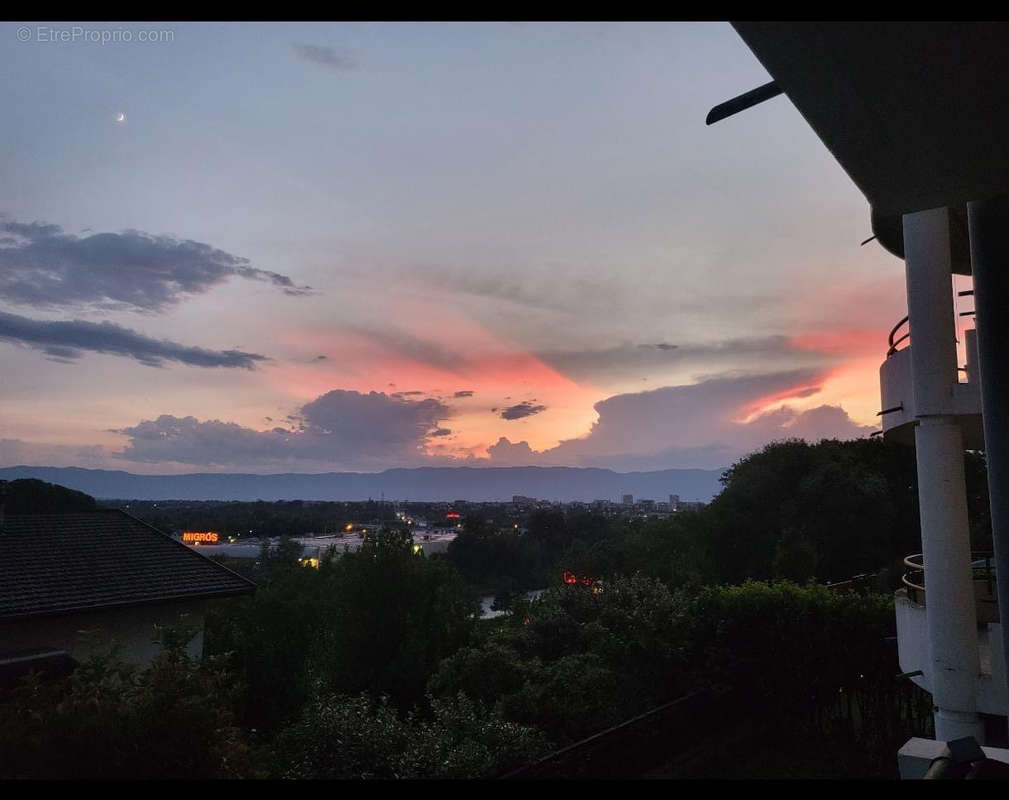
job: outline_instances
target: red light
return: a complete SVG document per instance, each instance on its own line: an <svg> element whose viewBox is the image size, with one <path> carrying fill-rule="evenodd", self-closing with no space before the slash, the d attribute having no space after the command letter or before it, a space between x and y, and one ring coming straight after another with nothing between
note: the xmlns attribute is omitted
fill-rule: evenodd
<svg viewBox="0 0 1009 800"><path fill-rule="evenodd" d="M449 519L459 519L461 515L458 513L454 512L450 512L446 514L446 518Z"/></svg>
<svg viewBox="0 0 1009 800"><path fill-rule="evenodd" d="M595 579L593 579L587 576L579 576L572 572L568 571L564 571L562 574L562 579L565 584L572 585L580 584L587 588L592 588L596 583Z"/></svg>

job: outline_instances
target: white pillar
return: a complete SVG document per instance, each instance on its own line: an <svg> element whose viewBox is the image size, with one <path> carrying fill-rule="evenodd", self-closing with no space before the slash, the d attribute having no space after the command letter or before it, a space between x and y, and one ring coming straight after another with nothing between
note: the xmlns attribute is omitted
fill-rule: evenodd
<svg viewBox="0 0 1009 800"><path fill-rule="evenodd" d="M916 419L915 437L929 641L930 668L937 740L949 740L972 735L981 743L984 728L977 714L978 681L980 672L963 459L964 451L961 431L953 412L953 387L957 383L955 329L947 210L943 208L908 214L903 217L912 371Z"/></svg>

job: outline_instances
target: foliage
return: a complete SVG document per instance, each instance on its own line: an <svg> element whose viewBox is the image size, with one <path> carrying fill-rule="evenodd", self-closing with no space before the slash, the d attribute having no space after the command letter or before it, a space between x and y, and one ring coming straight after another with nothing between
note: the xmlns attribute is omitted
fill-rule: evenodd
<svg viewBox="0 0 1009 800"><path fill-rule="evenodd" d="M322 779L345 778L389 778L400 777L397 771L397 756L408 746L408 732L398 719L395 708L390 705L386 697L374 702L366 693L352 697L328 693L308 704L293 724L281 732L274 744L277 760L273 770L281 777Z"/></svg>
<svg viewBox="0 0 1009 800"><path fill-rule="evenodd" d="M563 742L581 738L677 695L684 688L682 643L686 625L681 602L658 581L640 575L607 581L599 595L580 585L556 587L512 615L511 620L478 645L466 648L443 661L428 685L434 696L450 697L462 691L488 704L496 703L507 719L542 728L551 738Z"/></svg>
<svg viewBox="0 0 1009 800"><path fill-rule="evenodd" d="M238 712L244 724L262 731L272 731L297 712L310 695L312 686L311 659L320 626L325 625L325 599L319 575L313 569L299 569L275 572L271 582L260 585L255 594L223 601L211 606L206 618L205 652L227 657L247 689L241 699Z"/></svg>
<svg viewBox="0 0 1009 800"><path fill-rule="evenodd" d="M82 492L35 479L18 479L5 482L0 480L0 498L2 498L6 513L14 515L29 514L50 514L95 511L98 507L94 498Z"/></svg>
<svg viewBox="0 0 1009 800"><path fill-rule="evenodd" d="M166 532L189 530L212 530L220 532L225 539L232 536L249 538L291 536L331 533L343 530L347 523L376 520L392 523L395 512L391 505L375 501L350 503L342 502L290 500L248 502L244 501L149 501L136 499L114 503L119 507Z"/></svg>
<svg viewBox="0 0 1009 800"><path fill-rule="evenodd" d="M358 552L349 553L322 565L320 572L325 599L327 622L318 629L319 649L318 677L331 692L356 693L364 690L389 694L400 707L406 708L422 699L425 682L440 660L454 652L467 641L477 607L449 562L442 558L427 558L421 553L415 553L409 533L394 530L368 537Z"/></svg>
<svg viewBox="0 0 1009 800"><path fill-rule="evenodd" d="M844 442L826 440L814 445L798 440L773 443L735 463L722 477L724 488L706 510L717 580L732 583L781 577L796 579L842 580L862 572L873 572L919 548L914 451L871 440Z"/></svg>
<svg viewBox="0 0 1009 800"><path fill-rule="evenodd" d="M712 545L714 535L711 529L711 516L705 511L684 511L666 519L637 522L626 527L622 540L616 550L612 567L596 574L621 571L625 574L641 573L656 578L672 588L692 587L713 581L717 573Z"/></svg>
<svg viewBox="0 0 1009 800"><path fill-rule="evenodd" d="M116 660L114 656L95 658L81 664L68 679L45 682L33 673L0 705L0 775L5 778L74 778L78 779L211 778L250 776L250 749L243 732L236 724L231 706L239 687L219 659L191 660L179 646L162 652L146 670Z"/></svg>
<svg viewBox="0 0 1009 800"><path fill-rule="evenodd" d="M283 553L264 555L267 581L252 595L221 604L208 615L206 650L211 653L228 653L249 690L241 709L244 723L269 733L282 727L320 687L328 692L355 693L366 690L389 695L405 709L422 699L426 679L440 661L467 641L475 607L448 561L415 553L408 533L384 532L366 538L360 550L323 561L318 570L299 566Z"/></svg>
<svg viewBox="0 0 1009 800"><path fill-rule="evenodd" d="M449 546L446 555L465 581L476 591L501 596L503 601L516 594L541 586L543 581L543 554L541 545L531 536L511 531L501 532L497 527L474 515L469 515L464 519L463 528Z"/></svg>
<svg viewBox="0 0 1009 800"><path fill-rule="evenodd" d="M306 707L296 724L284 731L276 742L278 775L291 778L441 778L492 777L533 760L546 752L549 744L536 730L504 721L498 713L470 700L463 694L448 700L430 699L431 715L428 719L413 711L402 721L386 697L374 701L366 693L356 696L326 695Z"/></svg>
<svg viewBox="0 0 1009 800"><path fill-rule="evenodd" d="M550 749L550 743L542 733L531 727L508 722L495 710L469 699L461 693L454 698L440 700L429 698L433 719L425 721L414 715L410 720L413 724L411 743L402 760L404 774L413 777L464 778L475 777L493 777L529 763L546 754Z"/></svg>
<svg viewBox="0 0 1009 800"><path fill-rule="evenodd" d="M547 564L554 564L572 540L573 536L564 513L558 510L544 509L533 512L529 518L527 528L527 535L541 545Z"/></svg>
<svg viewBox="0 0 1009 800"><path fill-rule="evenodd" d="M749 581L740 586L705 587L689 606L691 662L696 682L732 684L766 718L767 714L823 736L842 734L864 746L867 751L892 753L911 733L927 729L929 707L915 687L893 680L898 668L895 647L884 640L894 634L895 622L891 595L842 593L817 585L800 586L789 582L766 583Z"/></svg>

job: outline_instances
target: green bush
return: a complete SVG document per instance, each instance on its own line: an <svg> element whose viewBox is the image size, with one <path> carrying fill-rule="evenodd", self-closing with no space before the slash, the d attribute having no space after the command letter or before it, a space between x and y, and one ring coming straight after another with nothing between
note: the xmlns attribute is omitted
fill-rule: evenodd
<svg viewBox="0 0 1009 800"><path fill-rule="evenodd" d="M436 697L452 697L461 691L499 708L507 719L542 729L549 737L561 743L575 741L675 697L687 690L685 666L687 623L683 598L670 593L660 581L639 575L628 578L616 578L597 585L598 593L580 585L555 587L537 601L523 606L482 643L464 649L442 662L427 686Z"/></svg>
<svg viewBox="0 0 1009 800"><path fill-rule="evenodd" d="M158 656L148 668L140 669L109 656L90 660L80 665L68 679L44 682L33 673L0 704L0 776L5 778L68 779L223 778L252 775L249 746L242 730L236 725L231 706L238 689L233 678L216 658L200 662L189 659L181 649L170 649Z"/></svg>
<svg viewBox="0 0 1009 800"><path fill-rule="evenodd" d="M927 696L908 682L898 682L894 676L899 670L895 646L884 639L894 636L895 624L892 596L877 594L841 593L816 584L801 586L787 582L765 583L751 581L739 586L706 587L697 595L690 608L692 664L697 683L732 685L751 702L755 711L804 728L819 736L844 735L885 761L909 735L921 735L930 725Z"/></svg>
<svg viewBox="0 0 1009 800"><path fill-rule="evenodd" d="M461 695L448 700L431 699L431 716L425 719L416 711L401 720L386 696L376 700L363 693L357 696L327 695L307 705L297 722L278 736L275 747L277 775L289 778L447 778L492 777L527 763L546 753L549 745L543 735L530 728L505 721L496 712Z"/></svg>

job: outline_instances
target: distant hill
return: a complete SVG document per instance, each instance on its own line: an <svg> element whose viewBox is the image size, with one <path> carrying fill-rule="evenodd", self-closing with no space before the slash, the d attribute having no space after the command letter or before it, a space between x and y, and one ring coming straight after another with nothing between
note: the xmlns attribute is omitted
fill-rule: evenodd
<svg viewBox="0 0 1009 800"><path fill-rule="evenodd" d="M723 470L678 469L644 472L618 473L607 469L560 467L520 467L392 469L377 473L274 474L270 475L206 473L175 475L139 475L126 472L75 468L17 466L0 469L0 480L35 478L81 491L98 498L208 500L303 500L360 501L385 495L387 499L426 501L503 501L519 495L561 502L602 500L619 501L623 494L633 494L636 499L667 500L670 494L677 494L684 501L709 501L721 488L718 480Z"/></svg>
<svg viewBox="0 0 1009 800"><path fill-rule="evenodd" d="M84 493L35 479L16 479L8 482L0 488L4 499L4 513L15 515L48 513L71 513L96 510L97 506L94 498Z"/></svg>

